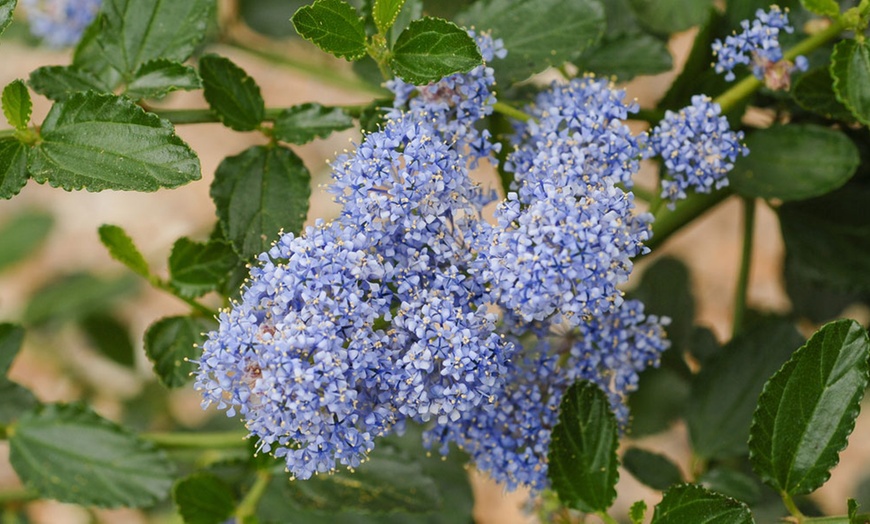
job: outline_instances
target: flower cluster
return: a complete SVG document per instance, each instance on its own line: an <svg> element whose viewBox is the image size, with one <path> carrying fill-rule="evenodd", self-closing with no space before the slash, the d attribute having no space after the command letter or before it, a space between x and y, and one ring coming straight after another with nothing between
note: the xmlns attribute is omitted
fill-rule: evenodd
<svg viewBox="0 0 870 524"><path fill-rule="evenodd" d="M795 70L806 71L808 64L806 57L798 56L793 63L784 59L779 40L780 32L792 33L794 28L789 25L787 13L774 4L767 13L761 9L757 10L755 19L741 21L743 31L726 37L725 42L717 39L712 45L713 52L717 59L714 68L717 73L726 73L725 78L730 81L735 79L734 68L739 64L750 66L754 75L773 89L788 89L790 85L790 75Z"/></svg>
<svg viewBox="0 0 870 524"><path fill-rule="evenodd" d="M658 155L662 157L668 178L662 178L662 198L669 199L671 206L676 200L686 198L686 190L692 188L699 193L709 193L712 189L727 186L728 182L727 175L739 155L748 155L748 150L742 143L743 131L731 131L728 120L721 113L721 108L708 97L703 95L697 95L692 98L692 104L678 112L667 111L664 118L650 134L646 156Z"/></svg>
<svg viewBox="0 0 870 524"><path fill-rule="evenodd" d="M35 36L41 38L47 45L58 48L75 45L80 39L86 27L94 20L101 4L101 0L22 0L21 4L27 15L31 32Z"/></svg>

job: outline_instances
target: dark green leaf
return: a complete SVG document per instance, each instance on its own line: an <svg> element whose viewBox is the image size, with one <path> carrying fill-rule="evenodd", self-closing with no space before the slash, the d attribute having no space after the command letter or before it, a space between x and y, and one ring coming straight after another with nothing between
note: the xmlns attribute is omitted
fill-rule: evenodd
<svg viewBox="0 0 870 524"><path fill-rule="evenodd" d="M693 357L703 366L712 357L721 351L721 347L714 333L709 328L697 326L693 329L690 339L690 351Z"/></svg>
<svg viewBox="0 0 870 524"><path fill-rule="evenodd" d="M280 140L295 144L304 144L318 137L325 137L333 132L350 128L353 124L353 119L341 109L336 107L325 107L315 103L308 103L287 108L279 114L275 120L273 131L273 136Z"/></svg>
<svg viewBox="0 0 870 524"><path fill-rule="evenodd" d="M128 327L110 314L104 313L96 313L83 319L80 324L91 343L100 353L118 364L131 368L135 367L135 351Z"/></svg>
<svg viewBox="0 0 870 524"><path fill-rule="evenodd" d="M72 68L81 71L85 71L98 80L106 88L98 90L104 92L113 92L120 84L122 80L121 72L114 68L105 58L103 50L98 41L102 32L102 21L100 18L86 28L77 46L73 55Z"/></svg>
<svg viewBox="0 0 870 524"><path fill-rule="evenodd" d="M647 505L642 499L632 504L629 511L629 517L632 523L633 524L643 524L645 516L647 509Z"/></svg>
<svg viewBox="0 0 870 524"><path fill-rule="evenodd" d="M12 16L18 0L0 0L0 36L12 20Z"/></svg>
<svg viewBox="0 0 870 524"><path fill-rule="evenodd" d="M52 216L38 211L26 211L9 218L0 228L0 270L5 268L24 259L28 256L43 243L52 228L54 221Z"/></svg>
<svg viewBox="0 0 870 524"><path fill-rule="evenodd" d="M0 424L8 426L12 424L22 416L30 412L36 408L39 403L35 396L27 389L11 381L4 377L0 377L0 406Z"/></svg>
<svg viewBox="0 0 870 524"><path fill-rule="evenodd" d="M672 33L685 30L693 26L700 25L706 21L713 6L712 0L630 0L630 4L640 23L655 32L668 35Z"/></svg>
<svg viewBox="0 0 870 524"><path fill-rule="evenodd" d="M689 393L689 384L686 378L673 369L661 367L659 368L649 368L640 375L638 390L632 393L629 398L629 406L631 415L629 432L631 436L636 437L657 433L668 429L671 423L682 415Z"/></svg>
<svg viewBox="0 0 870 524"><path fill-rule="evenodd" d="M605 26L603 1L597 0L574 0L567 2L560 0L491 0L476 3L459 18L463 26L491 29L493 38L501 38L508 52L507 57L500 61L496 69L497 82L505 87L514 82L522 80L551 66L558 66L575 58L599 41Z"/></svg>
<svg viewBox="0 0 870 524"><path fill-rule="evenodd" d="M29 82L34 91L56 101L64 100L74 93L92 90L98 92L109 92L110 90L101 80L89 72L74 66L43 66L30 73Z"/></svg>
<svg viewBox="0 0 870 524"><path fill-rule="evenodd" d="M170 123L144 110L127 98L90 92L73 94L65 101L54 104L41 128L41 144L31 149L28 158L28 169L34 179L41 183L48 181L53 186L69 190L85 188L90 191L100 191L106 189L144 191L154 191L160 188L174 188L200 178L200 163L195 153L176 135Z"/></svg>
<svg viewBox="0 0 870 524"><path fill-rule="evenodd" d="M240 18L244 21L246 25L255 31L270 37L284 38L298 35L290 22L290 18L298 8L311 2L307 0L240 0L237 4Z"/></svg>
<svg viewBox="0 0 870 524"><path fill-rule="evenodd" d="M482 57L474 40L462 29L451 22L441 19L427 17L412 22L399 36L394 45L390 63L393 72L407 82L419 85L430 83L454 73L467 72L482 63Z"/></svg>
<svg viewBox="0 0 870 524"><path fill-rule="evenodd" d="M830 73L833 80L833 89L838 100L848 108L856 119L865 124L870 124L870 45L866 42L858 42L852 39L844 39L835 45L830 64Z"/></svg>
<svg viewBox="0 0 870 524"><path fill-rule="evenodd" d="M616 496L615 485L618 479L618 460L616 452L618 441L616 420L606 396L595 384L581 380L570 387L561 401L559 421L553 429L548 456L548 476L562 503L572 508L587 512L605 511L613 502Z"/></svg>
<svg viewBox="0 0 870 524"><path fill-rule="evenodd" d="M839 317L846 307L854 303L867 302L870 297L859 289L852 289L838 288L827 282L812 277L799 261L793 256L786 256L783 273L785 281L785 289L792 305L793 313L798 316L805 317L815 324L821 324Z"/></svg>
<svg viewBox="0 0 870 524"><path fill-rule="evenodd" d="M423 0L403 0L403 5L387 35L388 46L392 47L401 33L409 26L411 22L420 18L423 16ZM376 84L378 86L383 79L381 78Z"/></svg>
<svg viewBox="0 0 870 524"><path fill-rule="evenodd" d="M0 323L0 378L4 377L8 372L14 359L18 353L22 344L24 337L24 329L20 326L9 323Z"/></svg>
<svg viewBox="0 0 870 524"><path fill-rule="evenodd" d="M847 502L848 513L849 523L852 524L862 524L858 519L858 511L859 505L856 500L850 498Z"/></svg>
<svg viewBox="0 0 870 524"><path fill-rule="evenodd" d="M587 50L578 58L574 62L581 71L591 72L604 76L615 76L621 81L627 81L638 75L651 75L669 71L673 66L673 60L666 42L648 34L642 33L634 33L615 36L605 36L597 46Z"/></svg>
<svg viewBox="0 0 870 524"><path fill-rule="evenodd" d="M738 471L720 467L709 470L698 478L698 483L704 487L713 491L721 493L741 501L751 506L761 501L761 485L751 477Z"/></svg>
<svg viewBox="0 0 870 524"><path fill-rule="evenodd" d="M776 489L794 495L809 493L821 486L830 476L829 470L839 462L839 452L846 447L848 436L854 428L855 420L860 410L860 401L870 378L870 343L865 329L853 320L840 320L826 325L816 332L766 384L753 417L749 447L753 467L762 479Z"/></svg>
<svg viewBox="0 0 870 524"><path fill-rule="evenodd" d="M84 406L56 404L46 406L34 413L23 416L11 429L9 461L24 484L44 497L72 503L102 507L141 507L150 506L167 495L173 482L174 467L160 450L120 426L101 417Z"/></svg>
<svg viewBox="0 0 870 524"><path fill-rule="evenodd" d="M110 280L104 280L87 273L76 273L53 280L37 291L27 306L23 317L25 324L35 325L54 320L59 321L83 318L92 313L109 310L118 299L130 294L136 290L137 279L129 274L121 278Z"/></svg>
<svg viewBox="0 0 870 524"><path fill-rule="evenodd" d="M238 264L238 258L230 245L221 241L211 241L207 243L198 243L182 237L174 245L169 260L170 281L173 286L186 296L195 297L218 288L227 278L229 273Z"/></svg>
<svg viewBox="0 0 870 524"><path fill-rule="evenodd" d="M170 92L178 90L194 90L202 87L202 81L195 69L177 62L165 59L156 59L143 64L135 74L133 79L126 86L125 95L134 99L151 98L158 99L163 97Z"/></svg>
<svg viewBox="0 0 870 524"><path fill-rule="evenodd" d="M694 523L715 524L754 524L754 520L748 507L741 502L698 486L690 484L684 484L670 489L665 493L663 499L655 508L651 524L681 524Z"/></svg>
<svg viewBox="0 0 870 524"><path fill-rule="evenodd" d="M231 516L235 508L233 492L228 485L213 473L201 471L192 474L176 482L172 490L172 497L185 524L220 524Z"/></svg>
<svg viewBox="0 0 870 524"><path fill-rule="evenodd" d="M211 189L211 196L215 202L220 223L224 233L238 253L245 258L267 251L281 230L298 233L301 229L308 211L309 185L310 175L300 159L291 150L281 147L254 146L236 156L226 158L217 169Z"/></svg>
<svg viewBox="0 0 870 524"><path fill-rule="evenodd" d="M119 226L105 224L99 227L99 236L102 243L109 251L112 258L123 264L135 273L146 278L150 278L150 271L148 265L143 256L127 233Z"/></svg>
<svg viewBox="0 0 870 524"><path fill-rule="evenodd" d="M27 147L16 139L11 137L0 138L0 199L8 199L18 194L26 183L28 178L27 167Z"/></svg>
<svg viewBox="0 0 870 524"><path fill-rule="evenodd" d="M727 458L747 453L749 429L758 398L766 381L791 355L804 341L794 327L787 321L775 321L757 327L732 340L714 357L707 362L693 381L685 415L695 454L708 459Z"/></svg>
<svg viewBox="0 0 870 524"><path fill-rule="evenodd" d="M678 466L665 456L632 446L623 454L623 465L625 469L641 482L647 486L660 491L666 490L669 486L682 482L682 475Z"/></svg>
<svg viewBox="0 0 870 524"><path fill-rule="evenodd" d="M796 102L805 109L821 115L827 118L850 122L854 121L854 117L849 109L837 100L833 88L833 81L828 68L819 68L802 75L795 84L791 92Z"/></svg>
<svg viewBox="0 0 870 524"><path fill-rule="evenodd" d="M2 103L3 113L10 125L20 130L26 129L29 125L32 109L32 104L29 92L25 84L22 80L18 79L13 81L4 88L2 94Z"/></svg>
<svg viewBox="0 0 870 524"><path fill-rule="evenodd" d="M213 323L201 318L177 316L164 318L151 325L146 332L144 338L145 351L148 357L152 361L155 373L163 384L170 388L179 387L187 383L190 379L190 375L197 367L187 359L196 359L199 355L201 350L196 346L204 341L203 333L213 328Z"/></svg>
<svg viewBox="0 0 870 524"><path fill-rule="evenodd" d="M263 120L265 116L265 105L258 86L255 81L240 68L227 58L211 54L203 56L200 60L200 71L204 87L204 95L210 106L215 111L226 126L238 131L249 131L255 129Z"/></svg>
<svg viewBox="0 0 870 524"><path fill-rule="evenodd" d="M751 153L738 159L729 177L731 185L737 193L747 197L774 198L785 201L805 199L825 194L841 186L852 177L860 161L858 150L849 138L841 132L823 127L809 124L780 126L757 130L747 138L746 143Z"/></svg>
<svg viewBox="0 0 870 524"><path fill-rule="evenodd" d="M398 15L404 4L405 0L375 0L372 15L378 31L385 36L395 22Z"/></svg>
<svg viewBox="0 0 870 524"><path fill-rule="evenodd" d="M97 37L97 41L104 53L104 59L129 79L146 63L156 59L165 59L182 62L189 58L195 48L204 38L206 29L215 9L215 0L168 1L162 0L104 0L102 8L102 28Z"/></svg>
<svg viewBox="0 0 870 524"><path fill-rule="evenodd" d="M814 13L827 16L837 16L840 12L840 7L836 0L801 0L801 4L808 10Z"/></svg>
<svg viewBox="0 0 870 524"><path fill-rule="evenodd" d="M300 8L291 19L296 30L302 37L312 42L324 51L338 57L350 60L356 60L366 55L366 42L365 25L363 20L352 6L342 0L317 0L313 4Z"/></svg>

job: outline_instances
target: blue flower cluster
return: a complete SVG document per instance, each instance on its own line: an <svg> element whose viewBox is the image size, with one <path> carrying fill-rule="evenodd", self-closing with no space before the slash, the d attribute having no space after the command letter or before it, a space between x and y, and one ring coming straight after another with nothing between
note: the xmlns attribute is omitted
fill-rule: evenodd
<svg viewBox="0 0 870 524"><path fill-rule="evenodd" d="M35 36L40 38L49 46L58 48L72 46L79 41L85 29L95 18L100 8L101 0L21 0L21 6L26 12L31 32Z"/></svg>
<svg viewBox="0 0 870 524"><path fill-rule="evenodd" d="M699 193L709 193L713 187L717 189L728 185L727 175L739 155L748 155L748 150L742 143L744 135L742 131L732 131L728 121L721 113L721 108L705 95L692 96L692 104L678 112L667 111L664 118L650 133L646 156L661 155L668 176L662 178L662 198L668 199L671 206L679 199L686 199L686 190L692 188Z"/></svg>
<svg viewBox="0 0 870 524"><path fill-rule="evenodd" d="M739 64L750 66L754 76L763 81L772 89L788 89L790 85L790 75L795 70L806 71L808 66L807 58L803 56L797 57L794 63L784 60L779 41L780 32L792 33L794 29L789 25L787 12L775 5L767 12L761 9L757 10L755 19L741 21L743 31L726 37L725 42L717 39L712 45L713 52L717 59L714 68L717 73L726 73L725 79L731 81L735 79L733 69Z"/></svg>

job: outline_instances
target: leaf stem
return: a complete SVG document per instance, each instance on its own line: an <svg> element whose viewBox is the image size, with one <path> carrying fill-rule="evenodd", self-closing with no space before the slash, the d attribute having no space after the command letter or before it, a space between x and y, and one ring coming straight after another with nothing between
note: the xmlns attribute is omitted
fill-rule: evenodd
<svg viewBox="0 0 870 524"><path fill-rule="evenodd" d="M0 491L0 506L12 503L23 503L32 501L39 498L39 494L24 488L17 488L8 490Z"/></svg>
<svg viewBox="0 0 870 524"><path fill-rule="evenodd" d="M794 518L797 524L801 524L805 522L805 516L799 509L792 498L789 494L785 492L781 492L781 496L784 503L789 512Z"/></svg>
<svg viewBox="0 0 870 524"><path fill-rule="evenodd" d="M740 263L740 267L735 295L732 332L732 339L742 331L745 318L747 294L751 263L751 258L753 246L753 237L755 221L755 200L751 198L743 198L743 212L744 221L743 242Z"/></svg>
<svg viewBox="0 0 870 524"><path fill-rule="evenodd" d="M596 517L597 516L606 524L619 524L619 522L604 511L603 511L595 513Z"/></svg>
<svg viewBox="0 0 870 524"><path fill-rule="evenodd" d="M220 432L208 433L186 432L140 433L140 437L161 447L181 449L226 449L246 446L246 433L236 432Z"/></svg>
<svg viewBox="0 0 870 524"><path fill-rule="evenodd" d="M496 102L493 107L493 110L496 112L512 118L526 122L532 119L530 115L503 102Z"/></svg>
<svg viewBox="0 0 870 524"><path fill-rule="evenodd" d="M644 244L651 249L655 249L673 234L699 216L703 214L732 195L732 191L726 188L707 194L692 194L685 200L679 202L673 210L663 208L653 223L653 237Z"/></svg>
<svg viewBox="0 0 870 524"><path fill-rule="evenodd" d="M237 507L235 514L236 522L242 523L247 521L247 519L255 515L257 507L264 493L272 479L272 474L267 470L258 470L256 480Z"/></svg>
<svg viewBox="0 0 870 524"><path fill-rule="evenodd" d="M167 292L186 303L198 313L208 318L214 318L216 314L215 311L193 299L182 295L172 286L167 282L153 275L152 275L147 279L151 285L156 288Z"/></svg>

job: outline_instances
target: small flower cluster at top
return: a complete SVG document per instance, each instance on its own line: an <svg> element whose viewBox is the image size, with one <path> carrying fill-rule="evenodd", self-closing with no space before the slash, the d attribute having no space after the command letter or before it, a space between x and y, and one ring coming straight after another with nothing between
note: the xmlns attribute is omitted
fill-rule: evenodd
<svg viewBox="0 0 870 524"><path fill-rule="evenodd" d="M47 45L57 48L68 47L77 44L88 25L94 20L101 6L101 0L22 0L21 5L27 15L31 33L35 36L41 38Z"/></svg>
<svg viewBox="0 0 870 524"><path fill-rule="evenodd" d="M790 74L795 71L807 71L808 62L805 56L798 56L794 62L785 59L779 42L780 31L791 33L795 30L789 25L787 11L773 5L767 13L761 9L757 10L755 19L741 21L743 31L726 37L725 42L717 39L712 46L713 52L717 59L714 68L717 73L726 73L726 80L731 81L735 79L734 68L739 64L750 66L755 77L763 81L770 89L790 89Z"/></svg>
<svg viewBox="0 0 870 524"><path fill-rule="evenodd" d="M319 221L301 236L284 234L251 270L240 300L219 316L220 325L204 342L196 382L205 406L215 404L232 416L239 412L262 450L284 458L291 475L299 479L363 464L379 436L402 431L407 422L425 423L424 443L446 454L452 443L469 453L476 466L509 487L547 488L547 452L562 396L572 382L586 378L606 391L620 423L627 424L626 396L637 387L639 372L656 364L669 343L664 335L668 320L644 313L643 303L625 299L619 287L629 279L633 257L646 252L652 216L635 210L631 181L647 148L646 137L633 137L624 121L638 108L609 82L585 76L543 91L528 110L533 120L518 124L505 168L514 174L513 190L497 208L495 225L483 219L483 207L495 198L470 180L470 168L499 150L479 121L494 110L493 72L488 63L505 53L500 42L482 34L476 37L486 63L465 74L456 74L428 86L414 87L397 80L387 83L397 96L380 131L369 133L353 151L340 155L334 163L331 191L343 210L334 222ZM681 132L687 141L728 140L724 129L687 122L710 117L706 111L687 110L664 120L696 130L695 134ZM669 144L664 124L655 144ZM713 165L709 151L699 166ZM727 158L732 146L724 145L721 158ZM717 183L698 179L703 188Z"/></svg>

